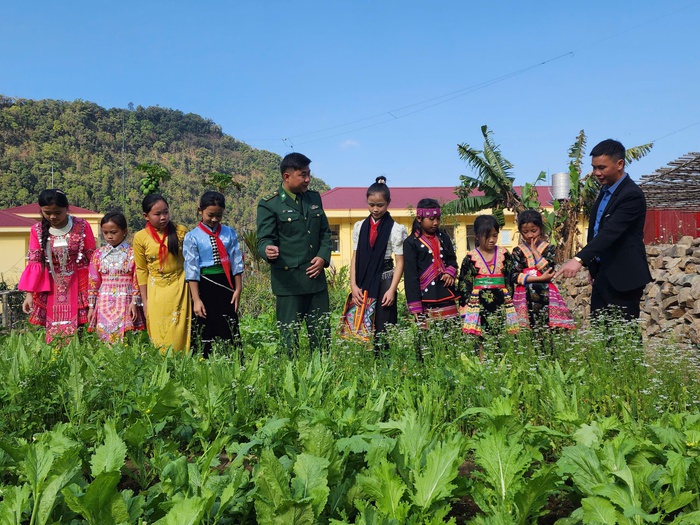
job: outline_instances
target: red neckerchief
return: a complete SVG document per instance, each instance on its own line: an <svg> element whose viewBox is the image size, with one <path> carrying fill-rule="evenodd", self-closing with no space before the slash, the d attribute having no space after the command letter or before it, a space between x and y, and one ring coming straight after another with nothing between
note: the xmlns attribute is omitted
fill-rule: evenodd
<svg viewBox="0 0 700 525"><path fill-rule="evenodd" d="M442 273L444 267L441 256L441 246L440 241L436 234L431 236L423 232L422 237L429 246L433 254L433 266L438 273Z"/></svg>
<svg viewBox="0 0 700 525"><path fill-rule="evenodd" d="M219 257L227 279L232 289L234 289L234 287L231 276L231 266L227 251L220 237L220 233L222 228L222 224L218 224L215 233L201 222L197 225L201 230L210 236L215 238L217 249L219 253Z"/></svg>
<svg viewBox="0 0 700 525"><path fill-rule="evenodd" d="M376 220L376 221L372 218L370 222L370 226L369 239L370 247L374 247L377 237L378 231L378 227L381 220L382 219Z"/></svg>
<svg viewBox="0 0 700 525"><path fill-rule="evenodd" d="M157 230L147 221L146 228L147 231L151 236L159 245L158 260L159 258L160 271L163 271L165 261L166 261L168 253L168 248L166 243L167 237L167 225L166 228L166 232L161 239L160 235L159 237Z"/></svg>

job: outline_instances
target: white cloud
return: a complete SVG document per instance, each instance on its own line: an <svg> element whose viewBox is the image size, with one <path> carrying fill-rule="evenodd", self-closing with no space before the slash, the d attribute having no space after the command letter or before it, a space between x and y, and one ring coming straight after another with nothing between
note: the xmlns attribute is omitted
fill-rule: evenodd
<svg viewBox="0 0 700 525"><path fill-rule="evenodd" d="M340 143L341 150L342 149L349 149L356 148L360 147L360 143L357 141L353 139L348 139Z"/></svg>

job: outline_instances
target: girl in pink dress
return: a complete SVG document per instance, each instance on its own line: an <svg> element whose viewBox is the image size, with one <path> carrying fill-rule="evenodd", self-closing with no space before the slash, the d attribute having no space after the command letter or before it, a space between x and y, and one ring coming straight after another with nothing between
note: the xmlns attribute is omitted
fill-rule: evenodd
<svg viewBox="0 0 700 525"><path fill-rule="evenodd" d="M18 289L27 292L22 308L28 314L30 323L46 327L46 341L51 342L54 337L71 337L79 326L86 323L88 307L87 293L89 261L95 248L95 238L86 220L68 215L68 199L61 190L49 189L41 192L38 199L42 220L30 229L28 263L20 279Z"/></svg>
<svg viewBox="0 0 700 525"><path fill-rule="evenodd" d="M140 291L136 279L133 249L125 240L128 231L126 218L119 212L109 212L101 219L101 232L107 244L95 252L90 263L89 270L88 299L89 303L88 318L88 331L97 333L101 340L110 343L122 341L126 332L144 330L145 324Z"/></svg>
<svg viewBox="0 0 700 525"><path fill-rule="evenodd" d="M515 289L513 300L521 327L534 329L553 328L574 329L575 325L572 315L558 289L552 282L555 266L556 248L545 239L545 226L540 212L531 209L519 213L517 220L520 237L520 245L512 250L513 261L511 280Z"/></svg>

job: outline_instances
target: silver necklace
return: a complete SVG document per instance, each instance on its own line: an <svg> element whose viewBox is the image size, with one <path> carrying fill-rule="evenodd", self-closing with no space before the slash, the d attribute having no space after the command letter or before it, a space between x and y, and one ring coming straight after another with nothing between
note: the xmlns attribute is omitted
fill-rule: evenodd
<svg viewBox="0 0 700 525"><path fill-rule="evenodd" d="M55 228L50 225L49 230L50 235L55 236L63 236L67 234L72 229L73 223L72 217L69 214L67 224L60 228Z"/></svg>

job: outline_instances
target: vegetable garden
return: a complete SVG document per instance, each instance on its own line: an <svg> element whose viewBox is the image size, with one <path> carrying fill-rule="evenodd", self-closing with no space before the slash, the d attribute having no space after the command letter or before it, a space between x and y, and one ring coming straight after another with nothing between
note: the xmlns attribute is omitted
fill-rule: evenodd
<svg viewBox="0 0 700 525"><path fill-rule="evenodd" d="M142 335L110 348L86 334L62 347L45 345L41 331L20 330L1 336L0 366L0 524L339 524L598 524L700 524L700 370L695 356L678 350L672 342L661 348L645 348L630 327L618 324L536 337L530 333L485 339L485 362L478 361L474 342L450 327L432 329L421 360L416 359L415 327L405 322L392 331L388 352L379 359L361 345L333 337L329 356L310 355L305 346L294 360L277 346L273 315L260 295L266 288L250 283L242 325L244 349L241 355L221 351L207 361L195 357L161 356Z"/></svg>

